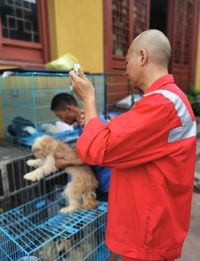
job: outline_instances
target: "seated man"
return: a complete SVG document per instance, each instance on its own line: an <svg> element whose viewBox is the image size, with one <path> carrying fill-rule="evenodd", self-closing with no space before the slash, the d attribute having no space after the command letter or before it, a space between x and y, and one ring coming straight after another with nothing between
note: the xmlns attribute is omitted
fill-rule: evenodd
<svg viewBox="0 0 200 261"><path fill-rule="evenodd" d="M79 132L81 135L82 129L79 124L80 122L81 110L78 105L75 99L72 95L65 93L60 93L53 97L52 101L51 102L51 109L59 119L66 123L70 125L77 126L78 129L79 127ZM99 189L97 192L97 200L102 201L107 201L108 199L108 195L110 179L111 171L110 169L100 166L91 166L94 172L95 173L99 183ZM56 163L57 168L63 169L64 168L71 165L79 165L83 164L80 160L75 162L68 162L67 160L63 159L58 159L57 158Z"/></svg>

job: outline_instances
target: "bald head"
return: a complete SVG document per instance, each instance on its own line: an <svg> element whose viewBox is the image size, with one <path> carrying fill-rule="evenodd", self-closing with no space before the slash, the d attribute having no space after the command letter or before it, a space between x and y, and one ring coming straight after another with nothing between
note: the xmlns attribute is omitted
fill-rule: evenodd
<svg viewBox="0 0 200 261"><path fill-rule="evenodd" d="M143 49L147 51L149 58L150 61L160 66L167 67L171 56L171 48L170 43L168 39L162 32L158 30L152 29L153 30L149 30L145 31L137 36L132 43L129 49L129 52L134 51L138 52Z"/></svg>

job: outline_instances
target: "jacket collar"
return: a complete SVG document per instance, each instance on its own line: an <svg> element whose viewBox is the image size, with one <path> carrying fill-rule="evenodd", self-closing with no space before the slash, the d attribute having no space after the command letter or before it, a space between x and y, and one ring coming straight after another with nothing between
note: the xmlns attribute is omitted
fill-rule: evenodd
<svg viewBox="0 0 200 261"><path fill-rule="evenodd" d="M154 82L153 83L147 90L145 93L145 94L151 92L160 88L165 85L170 83L174 83L174 78L172 74L167 74L158 79Z"/></svg>

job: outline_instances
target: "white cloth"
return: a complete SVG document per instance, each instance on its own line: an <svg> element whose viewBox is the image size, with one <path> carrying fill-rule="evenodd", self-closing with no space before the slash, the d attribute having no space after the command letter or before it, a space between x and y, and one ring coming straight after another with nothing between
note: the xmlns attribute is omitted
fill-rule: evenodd
<svg viewBox="0 0 200 261"><path fill-rule="evenodd" d="M51 133L59 133L67 131L72 131L74 130L73 126L70 125L60 121L57 121L54 126L54 124L42 124L41 128L46 132Z"/></svg>

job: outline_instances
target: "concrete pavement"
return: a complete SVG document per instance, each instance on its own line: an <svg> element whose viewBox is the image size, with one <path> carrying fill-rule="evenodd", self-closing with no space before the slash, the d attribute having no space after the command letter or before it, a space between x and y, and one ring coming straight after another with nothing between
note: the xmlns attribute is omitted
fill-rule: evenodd
<svg viewBox="0 0 200 261"><path fill-rule="evenodd" d="M192 209L190 225L190 229L188 235L184 244L182 256L180 259L175 259L178 261L200 261L200 193L193 193Z"/></svg>

